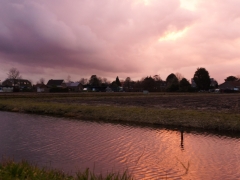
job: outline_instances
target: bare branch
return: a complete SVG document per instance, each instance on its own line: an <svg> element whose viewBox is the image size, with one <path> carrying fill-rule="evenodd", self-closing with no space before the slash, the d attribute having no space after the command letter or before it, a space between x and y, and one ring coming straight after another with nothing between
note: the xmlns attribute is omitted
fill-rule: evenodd
<svg viewBox="0 0 240 180"><path fill-rule="evenodd" d="M175 74L176 78L177 76L178 81L180 81L184 78L182 74L178 72L176 73Z"/></svg>
<svg viewBox="0 0 240 180"><path fill-rule="evenodd" d="M8 73L7 76L8 74L8 79L11 79L16 80L17 79L21 79L20 72L15 68L11 68Z"/></svg>
<svg viewBox="0 0 240 180"><path fill-rule="evenodd" d="M39 83L40 84L44 84L45 83L45 79L44 78L40 78Z"/></svg>

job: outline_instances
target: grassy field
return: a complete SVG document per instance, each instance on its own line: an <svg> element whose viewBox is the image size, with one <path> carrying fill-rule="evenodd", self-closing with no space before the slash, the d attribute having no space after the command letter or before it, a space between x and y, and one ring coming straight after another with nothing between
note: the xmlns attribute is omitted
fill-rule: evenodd
<svg viewBox="0 0 240 180"><path fill-rule="evenodd" d="M87 169L83 172L77 172L76 175L72 176L65 173L61 171L54 169L50 169L40 168L25 161L19 162L17 163L11 160L5 160L0 163L0 179L3 180L133 180L133 178L126 171L122 174L116 173L109 173L105 176L101 175L97 175L92 172L88 169Z"/></svg>
<svg viewBox="0 0 240 180"><path fill-rule="evenodd" d="M222 131L240 131L240 94L221 94L199 93L152 93L148 94L136 93L78 93L52 94L48 93L44 94L30 93L10 93L8 94L0 94L0 110L7 111L48 115L66 117L83 120L105 121L120 122L128 122L153 124L177 126L178 127L191 127L203 129L214 129Z"/></svg>

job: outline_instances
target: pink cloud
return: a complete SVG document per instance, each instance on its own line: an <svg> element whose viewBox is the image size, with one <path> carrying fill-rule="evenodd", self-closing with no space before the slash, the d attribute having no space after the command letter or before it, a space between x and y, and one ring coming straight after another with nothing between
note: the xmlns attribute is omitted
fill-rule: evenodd
<svg viewBox="0 0 240 180"><path fill-rule="evenodd" d="M46 1L48 0L35 1L31 0L9 1L0 0L0 58L1 68L0 78L4 79L8 69L12 66L20 68L25 78L32 77L35 81L42 77L66 77L71 74L72 79L78 80L82 77L89 77L93 74L114 79L117 75L124 79L128 76L138 79L144 76L158 74L165 79L169 73L179 72L189 79L192 77L197 67L204 67L219 81L223 81L226 75L235 75L240 74L236 67L240 67L239 52L240 41L239 34L240 8L238 0L225 1L221 0L214 0L210 2L205 0L197 1L194 11L182 8L180 0L149 0L147 5L141 0L126 0L120 1L98 0L74 0L67 2L62 0ZM185 32L173 40L158 40L171 32L176 33Z"/></svg>

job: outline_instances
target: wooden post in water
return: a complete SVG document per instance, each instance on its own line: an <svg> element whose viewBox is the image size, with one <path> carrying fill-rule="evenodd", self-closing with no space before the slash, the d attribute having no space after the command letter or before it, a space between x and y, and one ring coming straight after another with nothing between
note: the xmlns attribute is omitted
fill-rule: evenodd
<svg viewBox="0 0 240 180"><path fill-rule="evenodd" d="M181 127L180 131L181 133L181 145L180 145L182 150L184 150L184 139L183 135L184 131L182 127Z"/></svg>

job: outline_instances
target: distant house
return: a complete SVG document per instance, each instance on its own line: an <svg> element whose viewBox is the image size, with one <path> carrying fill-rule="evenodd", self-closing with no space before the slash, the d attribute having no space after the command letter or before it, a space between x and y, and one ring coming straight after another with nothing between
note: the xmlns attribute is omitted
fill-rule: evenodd
<svg viewBox="0 0 240 180"><path fill-rule="evenodd" d="M25 91L31 91L32 89L32 84L29 80L23 79L6 79L6 80L2 82L2 86L5 87L13 87L14 90Z"/></svg>
<svg viewBox="0 0 240 180"><path fill-rule="evenodd" d="M218 86L218 82L213 78L210 78L210 87L212 87L216 88Z"/></svg>
<svg viewBox="0 0 240 180"><path fill-rule="evenodd" d="M240 91L240 82L238 81L225 81L224 83L220 84L218 88L222 91L230 91L228 90L235 91Z"/></svg>
<svg viewBox="0 0 240 180"><path fill-rule="evenodd" d="M0 86L0 93L3 92L13 92L13 88L14 90L13 86Z"/></svg>
<svg viewBox="0 0 240 180"><path fill-rule="evenodd" d="M106 92L113 92L111 88L109 87L107 87L106 90Z"/></svg>
<svg viewBox="0 0 240 180"><path fill-rule="evenodd" d="M196 88L197 86L193 78L191 78L191 87Z"/></svg>
<svg viewBox="0 0 240 180"><path fill-rule="evenodd" d="M33 86L34 91L39 93L44 92L48 92L49 90L48 86L44 84L37 84Z"/></svg>
<svg viewBox="0 0 240 180"><path fill-rule="evenodd" d="M74 92L78 92L83 91L83 85L82 84L78 82L74 83L75 82L69 82L71 83L66 83L66 85L69 90L70 91Z"/></svg>
<svg viewBox="0 0 240 180"><path fill-rule="evenodd" d="M167 83L166 81L160 81L160 91L164 91L166 89Z"/></svg>
<svg viewBox="0 0 240 180"><path fill-rule="evenodd" d="M68 92L68 89L66 83L65 84L64 80L54 80L52 79L48 81L47 86L49 88L49 92L53 93L56 92Z"/></svg>
<svg viewBox="0 0 240 180"><path fill-rule="evenodd" d="M67 87L65 82L63 81L65 80L54 80L52 79L48 81L47 86L50 88L66 88Z"/></svg>
<svg viewBox="0 0 240 180"><path fill-rule="evenodd" d="M105 92L107 87L105 86L92 86L90 87L91 91L96 92Z"/></svg>
<svg viewBox="0 0 240 180"><path fill-rule="evenodd" d="M85 85L87 84L83 85L83 91L88 91L86 92L91 91L90 85Z"/></svg>

